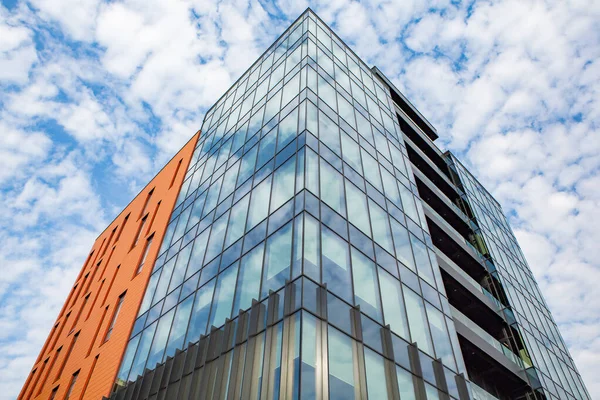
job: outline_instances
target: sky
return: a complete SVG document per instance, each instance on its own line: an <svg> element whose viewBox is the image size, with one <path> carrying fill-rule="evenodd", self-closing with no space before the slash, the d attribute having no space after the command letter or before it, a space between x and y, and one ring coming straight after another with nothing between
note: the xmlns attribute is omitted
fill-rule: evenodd
<svg viewBox="0 0 600 400"><path fill-rule="evenodd" d="M600 1L582 0L430 1L402 0L362 2L344 0L309 1L203 0L0 0L0 362L0 399L15 399L97 235L200 127L204 113L308 5L368 64L378 66L438 130L437 146L452 150L501 203L593 399L600 396L600 228Z"/></svg>

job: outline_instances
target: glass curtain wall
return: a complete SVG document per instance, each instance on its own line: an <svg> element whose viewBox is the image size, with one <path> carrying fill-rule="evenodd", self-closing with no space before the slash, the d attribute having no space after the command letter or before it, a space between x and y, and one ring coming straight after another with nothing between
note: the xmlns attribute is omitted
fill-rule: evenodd
<svg viewBox="0 0 600 400"><path fill-rule="evenodd" d="M489 271L501 281L511 306L511 314L528 351L521 355L526 364L535 365L536 373L531 377L538 379L547 397L553 399L564 399L571 398L586 399L590 398L579 374L546 304L530 269L504 214L500 205L461 163L449 152L447 158L450 166L457 176L484 240L488 258L492 261L494 270Z"/></svg>
<svg viewBox="0 0 600 400"><path fill-rule="evenodd" d="M257 302L263 302L290 282L300 282L302 314L297 325L298 356L291 375L293 398L418 398L415 393L426 393L427 398L459 397L455 376L466 373L433 247L388 89L348 47L310 11L305 12L206 114L199 139L151 277L118 376L118 383L130 381L181 349L218 329ZM281 364L259 362L262 373L282 374ZM278 335L289 336L284 319Z"/></svg>

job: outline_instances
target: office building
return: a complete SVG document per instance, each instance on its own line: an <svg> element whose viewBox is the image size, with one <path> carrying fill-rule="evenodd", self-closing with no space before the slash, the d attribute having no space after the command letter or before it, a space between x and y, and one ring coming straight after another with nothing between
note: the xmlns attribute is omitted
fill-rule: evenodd
<svg viewBox="0 0 600 400"><path fill-rule="evenodd" d="M165 230L144 293L128 332L129 339L115 375L106 378L113 391L103 394L112 399L260 399L590 399L587 391L503 213L500 206L453 154L441 152L434 143L438 133L377 67L369 68L310 10L305 11L207 113Z"/></svg>

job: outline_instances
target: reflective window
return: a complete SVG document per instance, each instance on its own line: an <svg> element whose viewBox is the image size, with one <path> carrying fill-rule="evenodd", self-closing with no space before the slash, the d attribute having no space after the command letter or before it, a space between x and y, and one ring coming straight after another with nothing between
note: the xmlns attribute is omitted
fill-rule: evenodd
<svg viewBox="0 0 600 400"><path fill-rule="evenodd" d="M400 224L392 218L390 218L391 226L393 234L395 248L396 252L396 256L398 260L413 271L416 272L413 255L410 243L407 229Z"/></svg>
<svg viewBox="0 0 600 400"><path fill-rule="evenodd" d="M221 326L225 321L225 319L231 316L233 302L235 290L235 285L238 269L238 263L237 262L219 275L217 279L218 279L212 307L211 321L210 325L217 327Z"/></svg>
<svg viewBox="0 0 600 400"><path fill-rule="evenodd" d="M173 319L175 310L174 309L169 312L161 317L158 322L156 332L149 355L146 367L152 369L156 364L161 362L162 360L169 333Z"/></svg>
<svg viewBox="0 0 600 400"><path fill-rule="evenodd" d="M363 164L364 164L364 175L367 180L376 188L381 191L383 191L381 180L381 177L379 173L378 163L371 155L361 148L360 152L361 152Z"/></svg>
<svg viewBox="0 0 600 400"><path fill-rule="evenodd" d="M252 192L247 225L247 231L249 230L265 218L267 217L269 208L269 201L271 185L271 176L258 185Z"/></svg>
<svg viewBox="0 0 600 400"><path fill-rule="evenodd" d="M200 336L206 333L208 318L209 318L210 308L213 296L216 279L214 279L208 283L196 292L193 309L185 342L194 342L199 340Z"/></svg>
<svg viewBox="0 0 600 400"><path fill-rule="evenodd" d="M456 368L452 351L452 347L448 336L448 332L444 321L444 317L442 313L434 307L428 303L426 303L427 314L429 318L433 342L434 344L437 356L442 359L443 363L454 369Z"/></svg>
<svg viewBox="0 0 600 400"><path fill-rule="evenodd" d="M243 199L236 204L232 209L228 227L227 232L227 236L225 242L225 248L236 241L241 238L244 233L244 227L245 227L250 195L246 195Z"/></svg>
<svg viewBox="0 0 600 400"><path fill-rule="evenodd" d="M356 249L352 248L352 268L354 284L355 298L356 304L360 306L362 311L376 320L381 321L382 317L381 307L379 295L379 288L375 264Z"/></svg>
<svg viewBox="0 0 600 400"><path fill-rule="evenodd" d="M185 336L190 316L194 298L194 296L190 296L185 300L179 304L176 310L165 355L166 357L175 355L175 349L183 349Z"/></svg>
<svg viewBox="0 0 600 400"><path fill-rule="evenodd" d="M369 199L368 201L371 220L371 224L373 228L373 236L375 241L385 249L391 253L393 253L393 248L392 237L389 226L387 213L374 202Z"/></svg>
<svg viewBox="0 0 600 400"><path fill-rule="evenodd" d="M248 309L252 304L252 299L258 299L259 295L264 249L264 245L259 245L241 259L236 293L236 297L233 309L234 314L240 309L244 310Z"/></svg>
<svg viewBox="0 0 600 400"><path fill-rule="evenodd" d="M323 276L323 283L327 283L329 290L341 297L348 302L352 302L352 289L351 274L349 262L349 254L347 242L346 242L330 230L323 226L322 231Z"/></svg>
<svg viewBox="0 0 600 400"><path fill-rule="evenodd" d="M280 288L285 284L285 280L289 279L290 275L292 240L292 222L290 222L274 234L268 238L266 252L264 269L263 274L263 285L261 293L261 299L267 296L270 290L276 290Z"/></svg>
<svg viewBox="0 0 600 400"><path fill-rule="evenodd" d="M289 114L280 122L279 127L279 132L277 142L277 151L282 149L289 143L293 140L297 133L298 115L298 111L297 107L294 111ZM294 83L298 86L298 80ZM295 82L291 81L288 85ZM293 94L297 94L297 90L296 92Z"/></svg>
<svg viewBox="0 0 600 400"><path fill-rule="evenodd" d="M399 186L401 198L402 198L402 203L404 211L408 216L416 222L419 221L418 217L418 213L414 202L414 198L411 192L407 188L400 184Z"/></svg>
<svg viewBox="0 0 600 400"><path fill-rule="evenodd" d="M318 169L319 157L311 150L307 148L306 155L306 186L313 194L318 195L319 193L319 173Z"/></svg>
<svg viewBox="0 0 600 400"><path fill-rule="evenodd" d="M307 214L305 217L304 242L304 274L310 277L316 281L320 281L320 239L319 241L320 233L320 226L319 222Z"/></svg>
<svg viewBox="0 0 600 400"><path fill-rule="evenodd" d="M238 177L238 184L245 182L251 176L254 171L257 155L258 146L254 146L249 152L244 155L241 162L241 166Z"/></svg>
<svg viewBox="0 0 600 400"><path fill-rule="evenodd" d="M386 377L383 357L368 348L364 349L367 386L368 399L388 399Z"/></svg>
<svg viewBox="0 0 600 400"><path fill-rule="evenodd" d="M334 328L329 327L328 332L329 370L329 394L331 400L343 400L355 398L354 377L354 353L352 343L352 339Z"/></svg>
<svg viewBox="0 0 600 400"><path fill-rule="evenodd" d="M403 297L401 291L400 282L384 270L380 268L378 268L381 287L383 308L384 310L385 323L390 325L391 330L398 335L409 340L410 339L406 314Z"/></svg>
<svg viewBox="0 0 600 400"><path fill-rule="evenodd" d="M341 155L341 151L338 125L336 124L328 117L322 112L319 112L319 136L322 142L328 146L332 151L338 155ZM333 100L334 102L332 107L335 109L335 93Z"/></svg>
<svg viewBox="0 0 600 400"><path fill-rule="evenodd" d="M301 399L311 400L317 398L316 393L316 380L317 356L317 336L316 332L317 326L317 322L316 318L306 312L302 312L302 331L301 354L301 372L300 376L301 380Z"/></svg>
<svg viewBox="0 0 600 400"><path fill-rule="evenodd" d="M330 165L322 159L320 159L321 187L321 196L322 200L337 212L343 216L345 216L345 207L344 184L343 176L339 173Z"/></svg>
<svg viewBox="0 0 600 400"><path fill-rule="evenodd" d="M414 253L415 260L419 276L421 277L430 284L434 287L436 286L434 277L426 247L424 243L417 239L414 235L410 234L410 237Z"/></svg>
<svg viewBox="0 0 600 400"><path fill-rule="evenodd" d="M423 302L422 298L405 286L403 286L403 290L404 294L408 318L412 340L417 343L418 347L427 353L433 355L433 349Z"/></svg>
<svg viewBox="0 0 600 400"><path fill-rule="evenodd" d="M347 134L343 133L341 137L342 148L343 152L343 158L345 162L346 162L360 173L362 174L362 170L360 154L360 149L357 143L348 136Z"/></svg>
<svg viewBox="0 0 600 400"><path fill-rule="evenodd" d="M229 213L225 213L216 221L213 224L210 237L207 248L206 255L206 261L208 262L221 253L225 236Z"/></svg>
<svg viewBox="0 0 600 400"><path fill-rule="evenodd" d="M400 395L400 400L416 400L415 392L412 374L400 367L396 365L396 373L397 379Z"/></svg>
<svg viewBox="0 0 600 400"><path fill-rule="evenodd" d="M271 212L276 210L287 201L293 197L294 193L294 182L295 174L296 158L292 157L282 166L275 171L273 182L273 193L271 203Z"/></svg>
<svg viewBox="0 0 600 400"><path fill-rule="evenodd" d="M346 182L348 209L348 220L370 237L371 236L371 232L366 195L352 184Z"/></svg>

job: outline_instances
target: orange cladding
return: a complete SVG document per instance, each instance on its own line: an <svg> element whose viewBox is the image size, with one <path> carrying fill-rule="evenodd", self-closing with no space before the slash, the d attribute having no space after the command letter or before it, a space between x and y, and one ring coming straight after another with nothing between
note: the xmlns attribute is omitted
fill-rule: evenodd
<svg viewBox="0 0 600 400"><path fill-rule="evenodd" d="M100 399L110 393L156 258L198 137L199 131L135 198L96 240L88 257L19 395L18 399Z"/></svg>

